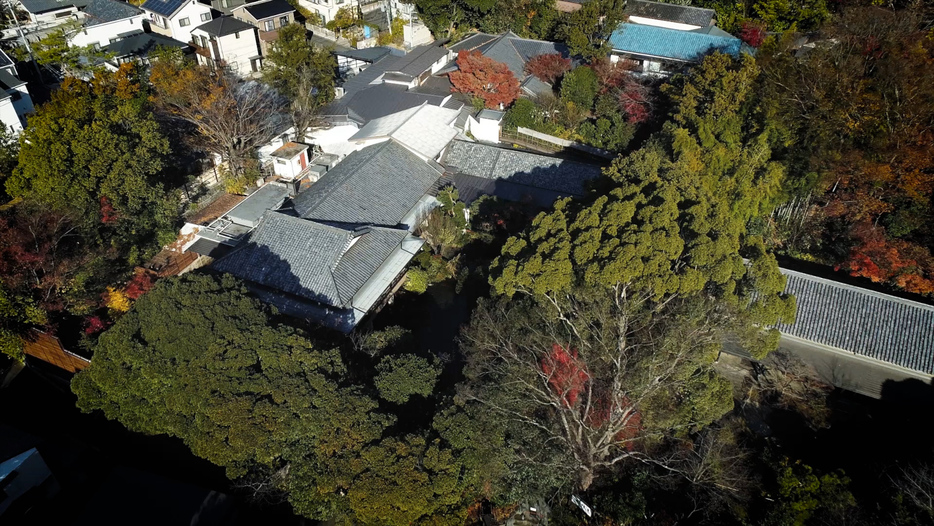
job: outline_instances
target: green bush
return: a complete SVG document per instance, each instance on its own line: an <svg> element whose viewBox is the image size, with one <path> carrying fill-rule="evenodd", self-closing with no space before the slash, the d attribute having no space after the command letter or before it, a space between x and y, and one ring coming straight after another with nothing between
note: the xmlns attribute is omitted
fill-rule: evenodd
<svg viewBox="0 0 934 526"><path fill-rule="evenodd" d="M441 371L439 366L426 359L409 354L384 357L376 367L378 373L374 381L381 398L390 402L399 404L406 403L412 396L419 395L426 397L431 395Z"/></svg>
<svg viewBox="0 0 934 526"><path fill-rule="evenodd" d="M429 284L429 281L427 272L418 268L412 268L407 271L407 276L404 289L408 291L420 294L425 292Z"/></svg>
<svg viewBox="0 0 934 526"><path fill-rule="evenodd" d="M582 66L574 69L565 75L562 80L560 90L561 98L567 102L571 102L580 107L589 110L593 108L595 99L599 88L599 80L595 72L590 67Z"/></svg>

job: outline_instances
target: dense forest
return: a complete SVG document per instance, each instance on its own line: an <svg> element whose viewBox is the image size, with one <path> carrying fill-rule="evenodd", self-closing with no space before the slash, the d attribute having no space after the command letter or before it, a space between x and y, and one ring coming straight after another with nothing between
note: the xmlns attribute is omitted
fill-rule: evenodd
<svg viewBox="0 0 934 526"><path fill-rule="evenodd" d="M305 130L333 84L331 56L283 30L262 83L242 84L165 53L147 71L130 65L83 80L68 78L33 115L21 141L5 140L0 155L6 203L0 211L0 342L4 354L19 357L21 335L35 326L52 330L78 324L82 347L94 361L71 382L81 411L98 411L136 432L177 437L196 455L224 468L238 494L262 501L288 502L298 516L344 524L476 524L484 512L503 520L521 506L547 509L552 524L931 524L934 520L934 453L924 429L927 406L867 401L824 385L803 363L779 351L774 323L794 321L795 299L785 294L776 254L822 263L901 291L934 294L931 193L934 186L934 41L931 4L875 6L803 1L710 2L723 26L757 45L755 56L711 54L696 66L661 83L634 83L603 60L606 29L623 18L620 2L594 0L575 13L559 15L549 2L415 1L435 34L506 30L565 42L585 65L570 69L557 62L533 66L554 71L556 94L551 101L519 99L508 112L506 125L547 126L618 154L585 200L562 199L545 212L487 198L471 204L468 225L455 190L443 192L405 295L447 285L470 299L471 313L445 354L419 343L420 319L393 326L375 321L347 338L282 316L253 297L233 277L202 271L157 281L133 269L173 239L186 205L182 188L206 151L228 160L227 188L239 190L257 175L250 153L266 135L271 110ZM761 360L748 378L730 378L716 359L727 341ZM250 133L239 137L224 133L234 113ZM595 515L589 518L571 500L572 495L588 503Z"/></svg>

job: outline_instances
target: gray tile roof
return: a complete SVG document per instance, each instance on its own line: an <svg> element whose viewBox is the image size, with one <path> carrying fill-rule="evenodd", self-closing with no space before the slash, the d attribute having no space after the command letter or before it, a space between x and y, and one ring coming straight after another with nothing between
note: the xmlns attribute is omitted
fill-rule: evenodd
<svg viewBox="0 0 934 526"><path fill-rule="evenodd" d="M267 1L248 4L243 8L258 21L268 18L287 14L295 11L294 7L284 0L269 0Z"/></svg>
<svg viewBox="0 0 934 526"><path fill-rule="evenodd" d="M61 1L55 0L19 0L26 11L33 14L38 14L51 11L59 10L73 6L79 9L83 8L88 4L88 0L65 0Z"/></svg>
<svg viewBox="0 0 934 526"><path fill-rule="evenodd" d="M267 212L256 229L234 250L214 263L213 268L220 272L226 272L250 282L326 305L342 308L349 307L354 295L377 271L408 235L408 231L382 228L369 228L354 232L275 212Z"/></svg>
<svg viewBox="0 0 934 526"><path fill-rule="evenodd" d="M786 293L795 295L797 303L797 316L794 325L783 324L776 326L782 333L890 363L927 374L934 374L934 306L924 304L791 270L781 269L787 277Z"/></svg>
<svg viewBox="0 0 934 526"><path fill-rule="evenodd" d="M220 37L244 31L254 31L254 26L230 16L223 16L214 19L194 29L200 30L210 35Z"/></svg>
<svg viewBox="0 0 934 526"><path fill-rule="evenodd" d="M361 123L366 123L372 120L390 115L407 109L416 107L426 103L437 106L442 104L445 97L408 90L403 86L387 84L378 84L362 90L355 95L352 100L348 101L345 107L348 116L355 121Z"/></svg>
<svg viewBox="0 0 934 526"><path fill-rule="evenodd" d="M392 139L352 153L308 189L299 194L294 200L295 211L306 219L337 223L396 226L441 177L441 171Z"/></svg>
<svg viewBox="0 0 934 526"><path fill-rule="evenodd" d="M87 27L129 18L143 14L142 10L124 2L113 0L91 0L84 10L86 17L84 23Z"/></svg>
<svg viewBox="0 0 934 526"><path fill-rule="evenodd" d="M547 156L513 150L483 144L455 140L450 144L441 161L448 171L488 179L504 180L514 183L558 192L566 196L582 196L585 192L585 183L600 176L602 169L598 166Z"/></svg>
<svg viewBox="0 0 934 526"><path fill-rule="evenodd" d="M187 0L146 0L141 6L142 9L153 12L166 17L170 17L174 14L184 5L189 1Z"/></svg>
<svg viewBox="0 0 934 526"><path fill-rule="evenodd" d="M107 51L111 52L118 58L132 55L135 56L145 56L159 46L166 47L185 49L190 45L165 36L154 33L138 33L110 44L104 48Z"/></svg>
<svg viewBox="0 0 934 526"><path fill-rule="evenodd" d="M396 62L392 70L406 75L417 76L425 72L436 62L448 54L448 49L440 42L433 43L416 47Z"/></svg>
<svg viewBox="0 0 934 526"><path fill-rule="evenodd" d="M648 18L704 27L712 24L716 11L709 9L642 0L627 0L626 13L631 16Z"/></svg>
<svg viewBox="0 0 934 526"><path fill-rule="evenodd" d="M342 56L366 62L373 63L384 57L390 53L390 49L384 46L371 47L373 48L355 49L351 48L332 51L334 55Z"/></svg>
<svg viewBox="0 0 934 526"><path fill-rule="evenodd" d="M527 62L535 56L545 54L559 54L566 58L570 56L568 48L563 44L546 41L527 39L522 38L511 31L498 36L480 33L470 36L449 47L454 52L462 50L481 52L484 56L505 64L520 82L528 77L524 70Z"/></svg>

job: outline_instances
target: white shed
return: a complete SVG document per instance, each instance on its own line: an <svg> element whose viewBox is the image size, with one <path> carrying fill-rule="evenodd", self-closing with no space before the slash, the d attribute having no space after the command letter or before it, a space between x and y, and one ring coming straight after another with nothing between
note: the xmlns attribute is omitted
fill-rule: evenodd
<svg viewBox="0 0 934 526"><path fill-rule="evenodd" d="M270 154L274 162L274 173L279 176L285 179L294 179L303 171L307 168L309 163L308 152L309 146L304 144L293 142L288 142Z"/></svg>

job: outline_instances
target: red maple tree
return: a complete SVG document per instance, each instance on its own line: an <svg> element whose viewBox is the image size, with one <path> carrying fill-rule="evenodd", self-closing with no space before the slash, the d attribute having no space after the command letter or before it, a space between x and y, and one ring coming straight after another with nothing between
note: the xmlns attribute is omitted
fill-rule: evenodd
<svg viewBox="0 0 934 526"><path fill-rule="evenodd" d="M118 219L118 215L109 198L102 196L100 200L101 223L108 224L114 223Z"/></svg>
<svg viewBox="0 0 934 526"><path fill-rule="evenodd" d="M743 42L752 47L757 48L761 46L767 35L764 27L760 24L749 21L744 21L742 24L739 37Z"/></svg>
<svg viewBox="0 0 934 526"><path fill-rule="evenodd" d="M561 400L564 405L569 408L576 404L590 377L580 360L576 350L569 351L555 342L550 352L541 360L542 371L548 378L548 383L553 391Z"/></svg>
<svg viewBox="0 0 934 526"><path fill-rule="evenodd" d="M467 51L463 50L458 53L457 61L458 71L451 72L449 76L453 86L452 91L467 93L479 98L483 101L486 108L497 109L510 104L518 98L519 92L519 82L506 65L484 56L478 51Z"/></svg>
<svg viewBox="0 0 934 526"><path fill-rule="evenodd" d="M541 54L533 57L526 63L525 68L526 73L534 76L547 83L552 84L571 69L571 60L563 57L559 54Z"/></svg>
<svg viewBox="0 0 934 526"><path fill-rule="evenodd" d="M848 271L852 276L868 278L874 282L887 282L898 286L907 291L920 294L934 294L934 259L928 249L905 241L887 239L884 228L874 226L870 223L860 223L853 227L850 235L859 242L851 249L848 260L837 267Z"/></svg>

